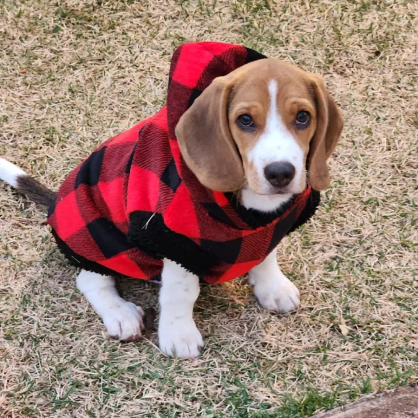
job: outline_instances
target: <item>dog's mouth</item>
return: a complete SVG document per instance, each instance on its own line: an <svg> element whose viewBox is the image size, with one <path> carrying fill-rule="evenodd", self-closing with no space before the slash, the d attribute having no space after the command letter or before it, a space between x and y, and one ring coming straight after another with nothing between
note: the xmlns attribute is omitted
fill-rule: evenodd
<svg viewBox="0 0 418 418"><path fill-rule="evenodd" d="M256 195L261 196L267 196L273 198L279 196L283 196L290 195L294 194L294 192L287 189L282 189L272 188L271 190L263 191L258 191L251 189Z"/></svg>
<svg viewBox="0 0 418 418"><path fill-rule="evenodd" d="M269 187L266 193L259 193L266 195L274 197L274 196L278 196L293 195L302 193L306 188L307 187L307 183L301 184L299 182L293 181L290 184L284 187L279 187L269 186Z"/></svg>
<svg viewBox="0 0 418 418"><path fill-rule="evenodd" d="M285 187L275 187L271 185L266 186L268 187L263 187L260 191L260 189L253 190L255 189L249 188L256 194L262 196L269 196L273 197L278 196L290 195L295 193L294 188L289 185Z"/></svg>
<svg viewBox="0 0 418 418"><path fill-rule="evenodd" d="M306 189L307 185L307 181L301 181L297 175L290 183L284 186L280 187L275 186L271 184L264 179L256 181L247 181L243 189L251 190L255 194L259 196L268 196L272 198L279 197L279 196L283 197L290 196L302 193Z"/></svg>
<svg viewBox="0 0 418 418"><path fill-rule="evenodd" d="M295 179L290 183L283 187L276 187L272 185L265 181L261 181L260 183L252 184L248 180L243 189L249 190L258 196L269 197L272 199L279 197L288 197L302 193L307 188L307 182L299 181Z"/></svg>
<svg viewBox="0 0 418 418"><path fill-rule="evenodd" d="M254 193L260 196L268 196L272 198L280 196L289 196L302 193L306 187L306 185L305 184L305 188L293 187L289 187L289 186L281 188L278 188L271 186L267 189L263 190L257 190L251 189Z"/></svg>
<svg viewBox="0 0 418 418"><path fill-rule="evenodd" d="M267 195L271 195L273 196L280 195L285 195L292 194L294 193L287 188L275 189L277 188L275 188L272 192Z"/></svg>

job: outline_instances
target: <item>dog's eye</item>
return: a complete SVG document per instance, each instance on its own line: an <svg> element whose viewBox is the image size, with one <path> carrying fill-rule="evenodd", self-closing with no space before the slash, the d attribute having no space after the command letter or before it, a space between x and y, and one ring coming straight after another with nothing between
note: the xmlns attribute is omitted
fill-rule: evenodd
<svg viewBox="0 0 418 418"><path fill-rule="evenodd" d="M247 114L245 114L238 117L237 121L240 126L245 128L252 127L254 124L254 122L252 118Z"/></svg>
<svg viewBox="0 0 418 418"><path fill-rule="evenodd" d="M296 119L296 123L297 127L301 127L301 128L305 127L309 124L310 120L310 116L308 112L304 111L302 111L298 113Z"/></svg>

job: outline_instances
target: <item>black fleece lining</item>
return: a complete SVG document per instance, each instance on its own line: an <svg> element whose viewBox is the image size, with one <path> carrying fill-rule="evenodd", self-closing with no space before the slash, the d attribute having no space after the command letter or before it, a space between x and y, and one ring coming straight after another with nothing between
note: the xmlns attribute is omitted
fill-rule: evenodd
<svg viewBox="0 0 418 418"><path fill-rule="evenodd" d="M320 192L312 189L305 206L298 218L297 218L295 223L287 233L286 236L297 229L302 225L308 221L315 213L320 203Z"/></svg>
<svg viewBox="0 0 418 418"><path fill-rule="evenodd" d="M217 262L217 260L214 256L203 250L193 241L187 237L170 230L164 223L162 215L157 213L150 212L136 211L131 214L129 219L130 227L127 235L128 241L149 256L161 259L164 258L174 261L190 272L200 277L204 277Z"/></svg>
<svg viewBox="0 0 418 418"><path fill-rule="evenodd" d="M238 198L236 194L232 193L225 193L225 195L229 201L231 205L235 210L239 216L250 228L255 229L269 224L279 217L290 208L296 199L297 195L293 195L286 203L277 210L272 212L263 212L253 209L248 209L241 205Z"/></svg>

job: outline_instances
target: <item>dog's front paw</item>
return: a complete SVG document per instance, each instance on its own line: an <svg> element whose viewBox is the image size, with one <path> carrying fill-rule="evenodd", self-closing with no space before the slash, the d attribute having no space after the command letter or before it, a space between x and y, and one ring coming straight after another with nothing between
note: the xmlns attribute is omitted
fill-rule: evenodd
<svg viewBox="0 0 418 418"><path fill-rule="evenodd" d="M110 336L121 341L125 341L129 342L138 340L141 336L141 331L144 329L143 320L142 320L144 313L141 308L130 302L120 299L119 301L110 306L102 316L103 322Z"/></svg>
<svg viewBox="0 0 418 418"><path fill-rule="evenodd" d="M173 357L184 358L196 358L199 354L204 344L202 337L193 320L170 319L160 318L158 334L159 334L159 344L160 348L163 353Z"/></svg>
<svg viewBox="0 0 418 418"><path fill-rule="evenodd" d="M260 305L269 310L282 313L290 312L295 310L300 306L299 295L299 291L295 285L288 279L284 275L278 280L269 280L257 281L254 286L254 293Z"/></svg>

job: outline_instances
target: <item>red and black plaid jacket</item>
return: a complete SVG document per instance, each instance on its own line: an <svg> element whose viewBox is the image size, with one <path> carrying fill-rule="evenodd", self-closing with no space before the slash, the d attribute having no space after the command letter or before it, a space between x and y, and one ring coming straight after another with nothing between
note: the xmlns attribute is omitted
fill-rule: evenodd
<svg viewBox="0 0 418 418"><path fill-rule="evenodd" d="M164 258L171 259L210 283L224 282L244 274L263 260L274 248L284 236L307 220L314 212L319 202L319 193L309 188L303 193L294 197L280 212L265 214L242 207L235 195L213 191L201 185L182 160L174 130L181 116L201 93L216 77L223 76L245 64L265 57L257 52L238 45L205 42L185 44L176 50L171 63L167 103L157 114L104 143L72 172L61 186L54 206L50 208L48 220L60 248L76 266L104 274L118 273L135 278L159 280Z"/></svg>

